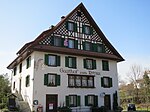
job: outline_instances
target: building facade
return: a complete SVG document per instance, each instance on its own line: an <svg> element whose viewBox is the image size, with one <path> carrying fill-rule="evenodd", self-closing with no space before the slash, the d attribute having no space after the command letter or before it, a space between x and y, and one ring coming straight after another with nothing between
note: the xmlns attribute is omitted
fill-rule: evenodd
<svg viewBox="0 0 150 112"><path fill-rule="evenodd" d="M16 92L23 96L24 101L28 102L31 110L36 110L39 105L43 106L43 112L54 112L56 108L66 106L71 107L73 111L83 110L88 111L91 106L105 106L112 111L114 104L114 97L118 92L118 82L117 63L125 60L120 55L116 50L106 38L86 9L82 3L81 3L72 11L66 16L62 17L60 22L55 26L53 26L49 29L40 34L35 40L24 45L17 53L17 57L7 68L13 70L12 75L12 92L15 93Z"/></svg>

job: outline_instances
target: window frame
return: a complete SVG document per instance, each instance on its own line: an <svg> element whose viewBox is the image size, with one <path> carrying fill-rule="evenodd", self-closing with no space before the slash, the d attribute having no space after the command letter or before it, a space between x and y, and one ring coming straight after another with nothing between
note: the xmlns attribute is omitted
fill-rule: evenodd
<svg viewBox="0 0 150 112"><path fill-rule="evenodd" d="M66 28L68 31L77 32L77 23L71 21L67 21L66 24ZM70 26L71 24L71 28Z"/></svg>
<svg viewBox="0 0 150 112"><path fill-rule="evenodd" d="M85 106L98 106L98 96L99 95L89 94L85 96ZM93 102L92 103L89 101L89 97L92 97L93 98Z"/></svg>
<svg viewBox="0 0 150 112"><path fill-rule="evenodd" d="M113 79L109 77L104 76L106 77L101 77L101 86L105 88L109 88L113 87ZM107 80L107 85L105 81Z"/></svg>
<svg viewBox="0 0 150 112"><path fill-rule="evenodd" d="M82 28L82 32L87 35L92 35L93 34L93 30L91 26L89 25L83 25Z"/></svg>
<svg viewBox="0 0 150 112"><path fill-rule="evenodd" d="M62 38L57 36L52 37L54 38L54 42L53 45L58 47L62 47Z"/></svg>
<svg viewBox="0 0 150 112"><path fill-rule="evenodd" d="M71 88L95 88L94 81L94 77L96 76L82 75L76 75L68 74L68 87ZM83 77L86 77L87 78L86 83L87 84L83 85ZM77 77L80 77L80 84L77 84ZM89 84L89 81L90 78L92 78L92 82L90 82L91 83L93 84ZM69 77L74 77L71 82L70 78L71 80L71 78ZM85 81L85 80L84 79L84 81ZM86 86L85 87L85 85L86 85Z"/></svg>
<svg viewBox="0 0 150 112"><path fill-rule="evenodd" d="M31 56L29 56L26 60L26 68L29 69L27 68L31 67Z"/></svg>
<svg viewBox="0 0 150 112"><path fill-rule="evenodd" d="M105 71L109 71L109 61L107 60L102 60L102 70Z"/></svg>
<svg viewBox="0 0 150 112"><path fill-rule="evenodd" d="M13 68L15 69L13 71L14 77L17 73L17 66Z"/></svg>
<svg viewBox="0 0 150 112"><path fill-rule="evenodd" d="M70 56L66 56L65 59L65 66L69 68L73 68L76 69L77 67L77 58L75 57ZM70 63L70 61L71 61L71 62Z"/></svg>
<svg viewBox="0 0 150 112"><path fill-rule="evenodd" d="M71 95L66 96L66 106L72 107L76 107L82 105L79 103L81 103L80 99L81 100L80 96L73 94ZM72 99L73 97L73 101L71 101ZM73 102L73 104L70 103ZM72 97L72 98L71 99L71 97Z"/></svg>
<svg viewBox="0 0 150 112"><path fill-rule="evenodd" d="M19 68L19 73L23 72L22 71L22 63L20 63Z"/></svg>
<svg viewBox="0 0 150 112"><path fill-rule="evenodd" d="M49 66L54 67L60 66L61 60L60 59L61 57L57 55L51 54L45 54L45 65ZM55 64L51 64L53 65L49 64L49 62L50 58L48 57L53 56L55 57Z"/></svg>
<svg viewBox="0 0 150 112"><path fill-rule="evenodd" d="M25 83L26 87L28 87L30 86L30 75L27 75L26 78L26 85Z"/></svg>
<svg viewBox="0 0 150 112"><path fill-rule="evenodd" d="M60 86L60 80L61 82L60 75L55 74L51 73L46 73L48 74L44 74L44 85L48 86L49 87L53 87ZM54 84L50 84L51 82L49 78L51 78L51 76L54 76ZM52 81L52 83L53 83L53 82Z"/></svg>
<svg viewBox="0 0 150 112"><path fill-rule="evenodd" d="M89 69L89 70L92 70L97 68L96 66L98 65L96 64L96 60L93 59L90 59L90 58L85 58L83 59L83 66L84 66L84 68ZM91 67L90 68L88 64L89 64L89 61L91 65ZM91 62L90 61L91 61Z"/></svg>

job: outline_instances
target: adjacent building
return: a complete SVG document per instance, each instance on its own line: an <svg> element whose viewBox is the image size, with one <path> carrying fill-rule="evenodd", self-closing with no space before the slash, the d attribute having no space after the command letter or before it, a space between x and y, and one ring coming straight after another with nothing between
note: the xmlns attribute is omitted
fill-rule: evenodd
<svg viewBox="0 0 150 112"><path fill-rule="evenodd" d="M12 92L15 93L16 92L23 96L24 101L28 102L31 110L36 110L39 105L43 106L43 112L54 112L57 107L67 106L71 107L73 111L84 110L87 112L91 106L105 106L110 109L112 109L115 101L114 94L116 95L118 92L118 82L117 63L125 60L120 55L107 39L86 9L82 3L81 3L72 11L66 16L62 16L60 22L55 26L51 26L51 28L43 32L33 41L25 44L17 53L17 58L12 61L7 68L13 70L12 75Z"/></svg>

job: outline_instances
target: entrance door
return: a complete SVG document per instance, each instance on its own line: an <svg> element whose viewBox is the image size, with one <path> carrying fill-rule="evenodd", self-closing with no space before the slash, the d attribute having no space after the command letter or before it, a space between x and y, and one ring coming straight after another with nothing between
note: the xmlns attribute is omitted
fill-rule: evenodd
<svg viewBox="0 0 150 112"><path fill-rule="evenodd" d="M47 94L46 97L46 112L57 112L57 105L58 99L58 95L53 95Z"/></svg>
<svg viewBox="0 0 150 112"><path fill-rule="evenodd" d="M104 97L104 106L110 110L111 110L111 102L110 95L106 94Z"/></svg>

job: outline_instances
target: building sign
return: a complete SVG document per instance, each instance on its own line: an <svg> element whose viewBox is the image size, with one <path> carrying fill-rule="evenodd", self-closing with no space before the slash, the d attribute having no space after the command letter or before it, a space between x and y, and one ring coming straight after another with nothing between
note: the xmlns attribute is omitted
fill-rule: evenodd
<svg viewBox="0 0 150 112"><path fill-rule="evenodd" d="M100 72L96 71L88 70L90 71L83 71L71 69L68 69L60 68L59 72L60 71L62 73L70 74L74 74L87 75L100 75Z"/></svg>

